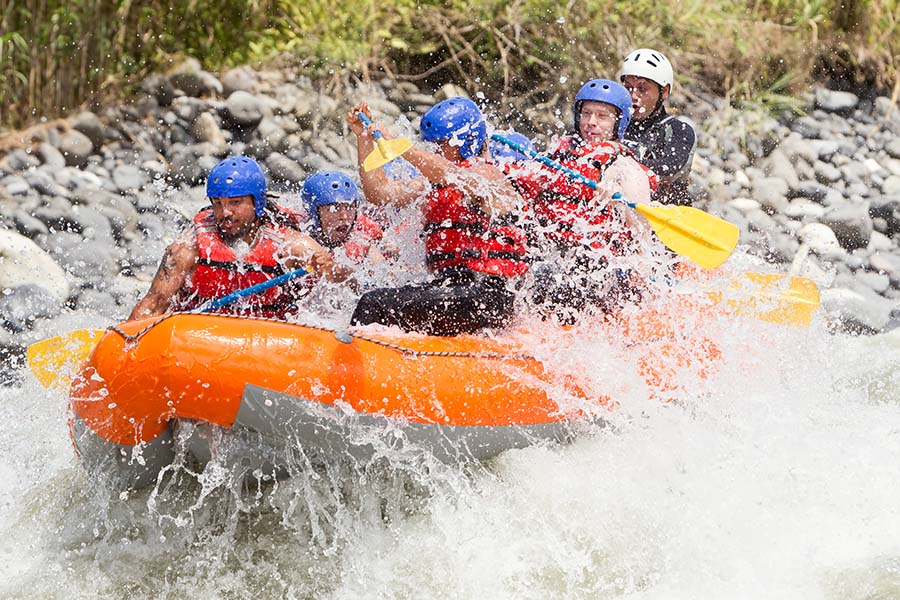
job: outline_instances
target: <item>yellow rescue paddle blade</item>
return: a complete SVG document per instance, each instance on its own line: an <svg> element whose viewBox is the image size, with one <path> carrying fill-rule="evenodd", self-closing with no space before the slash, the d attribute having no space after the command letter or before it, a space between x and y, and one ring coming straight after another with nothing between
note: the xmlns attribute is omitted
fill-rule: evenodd
<svg viewBox="0 0 900 600"><path fill-rule="evenodd" d="M399 157L414 146L410 140L403 138L386 139L380 135L375 138L378 147L370 153L363 162L364 170L368 172L383 166L393 160Z"/></svg>
<svg viewBox="0 0 900 600"><path fill-rule="evenodd" d="M106 330L76 330L65 335L47 339L37 342L29 346L26 352L30 368L40 383L45 387L60 391L64 391L68 387L78 368L88 357L100 339L104 334Z"/></svg>
<svg viewBox="0 0 900 600"><path fill-rule="evenodd" d="M683 206L653 206L635 203L634 208L648 219L652 228L663 243L675 252L689 259L701 267L708 269L716 268L728 258L738 242L739 228L735 225L696 208Z"/></svg>
<svg viewBox="0 0 900 600"><path fill-rule="evenodd" d="M732 280L726 292L709 292L710 297L717 302L722 303L734 314L753 317L762 321L791 326L807 327L820 304L820 295L817 285L810 279L777 274L768 274L748 272L743 277Z"/></svg>

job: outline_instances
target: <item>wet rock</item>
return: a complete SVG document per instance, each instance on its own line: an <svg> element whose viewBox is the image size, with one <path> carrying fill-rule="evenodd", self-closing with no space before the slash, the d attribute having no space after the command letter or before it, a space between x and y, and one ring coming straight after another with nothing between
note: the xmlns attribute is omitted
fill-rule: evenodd
<svg viewBox="0 0 900 600"><path fill-rule="evenodd" d="M58 148L64 157L67 165L79 167L87 166L88 160L93 151L93 144L87 136L80 132L74 129L61 133Z"/></svg>
<svg viewBox="0 0 900 600"><path fill-rule="evenodd" d="M252 128L259 124L265 115L265 104L257 97L245 91L238 90L230 95L226 101L224 108L224 115L232 124L242 128Z"/></svg>
<svg viewBox="0 0 900 600"><path fill-rule="evenodd" d="M154 213L148 212L140 215L138 221L138 228L145 238L149 240L156 241L162 240L167 235L167 229L161 217Z"/></svg>
<svg viewBox="0 0 900 600"><path fill-rule="evenodd" d="M39 157L22 149L18 149L11 152L0 160L0 165L11 171L24 171L31 168L39 166L41 162Z"/></svg>
<svg viewBox="0 0 900 600"><path fill-rule="evenodd" d="M847 205L829 210L820 221L833 231L843 248L850 250L867 247L873 230L873 226L869 212L869 203L864 203L856 205Z"/></svg>
<svg viewBox="0 0 900 600"><path fill-rule="evenodd" d="M817 161L813 166L816 176L817 181L826 184L830 184L838 181L842 179L842 173L838 168L828 163L821 161Z"/></svg>
<svg viewBox="0 0 900 600"><path fill-rule="evenodd" d="M788 206L784 211L785 215L805 222L818 220L826 213L826 208L819 204L805 198L798 198L791 201Z"/></svg>
<svg viewBox="0 0 900 600"><path fill-rule="evenodd" d="M469 95L466 90L457 85L451 83L447 83L442 86L435 94L433 98L434 103L453 97L460 97L469 98ZM424 104L428 104L427 100Z"/></svg>
<svg viewBox="0 0 900 600"><path fill-rule="evenodd" d="M93 281L102 280L116 275L119 271L118 262L121 256L121 252L118 247L111 246L107 243L94 240L85 240L78 236L74 243L67 239L50 241L48 250L60 266L72 276L87 281Z"/></svg>
<svg viewBox="0 0 900 600"><path fill-rule="evenodd" d="M199 143L208 143L214 147L224 149L227 143L224 135L215 118L212 114L204 112L198 115L192 126L191 132L195 139Z"/></svg>
<svg viewBox="0 0 900 600"><path fill-rule="evenodd" d="M143 189L144 185L149 181L147 175L136 166L127 164L116 166L112 173L112 178L115 185L122 193L131 192Z"/></svg>
<svg viewBox="0 0 900 600"><path fill-rule="evenodd" d="M831 228L824 224L818 223L811 223L802 227L798 233L798 236L801 242L809 247L812 252L824 257L833 256L839 256L843 253L842 249L834 232Z"/></svg>
<svg viewBox="0 0 900 600"><path fill-rule="evenodd" d="M71 120L72 127L77 131L85 135L91 141L94 150L101 148L105 140L105 128L97 115L90 111L86 111L81 113Z"/></svg>
<svg viewBox="0 0 900 600"><path fill-rule="evenodd" d="M808 142L810 146L820 160L827 161L831 159L840 149L840 144L836 141L829 139L825 140L809 140Z"/></svg>
<svg viewBox="0 0 900 600"><path fill-rule="evenodd" d="M0 319L2 319L4 328L15 333L22 332L31 328L37 319L53 317L62 310L62 303L49 291L42 286L34 283L29 283L5 290L0 296Z"/></svg>
<svg viewBox="0 0 900 600"><path fill-rule="evenodd" d="M39 145L36 153L42 164L46 167L55 171L64 169L66 166L66 162L64 157L61 152L49 143L44 142Z"/></svg>
<svg viewBox="0 0 900 600"><path fill-rule="evenodd" d="M780 212L787 208L788 204L787 196L789 189L788 185L784 180L774 177L765 177L753 181L753 197L760 202L764 209L774 212Z"/></svg>
<svg viewBox="0 0 900 600"><path fill-rule="evenodd" d="M247 148L247 152L259 160L265 160L266 157L273 152L280 152L285 150L285 141L287 136L286 132L282 129L270 118L264 118L259 124Z"/></svg>
<svg viewBox="0 0 900 600"><path fill-rule="evenodd" d="M236 91L243 91L251 94L255 94L259 92L260 78L256 71L247 67L238 67L229 70L222 75L221 80L224 96L227 97Z"/></svg>
<svg viewBox="0 0 900 600"><path fill-rule="evenodd" d="M23 177L16 175L10 175L1 179L0 180L0 184L10 196L21 196L26 195L31 191L31 187L27 181Z"/></svg>
<svg viewBox="0 0 900 600"><path fill-rule="evenodd" d="M25 210L19 209L14 212L13 218L17 231L27 238L33 238L42 233L48 233L49 230L45 224Z"/></svg>
<svg viewBox="0 0 900 600"><path fill-rule="evenodd" d="M846 114L856 108L859 103L859 99L856 95L849 92L830 90L822 88L816 90L815 97L816 107L828 112L837 112Z"/></svg>
<svg viewBox="0 0 900 600"><path fill-rule="evenodd" d="M818 158L818 152L805 139L795 132L782 141L779 148L792 162L801 159L812 165Z"/></svg>
<svg viewBox="0 0 900 600"><path fill-rule="evenodd" d="M373 112L373 117L380 122L388 122L396 119L402 112L397 105L389 100L375 97L377 98L370 98L368 102L370 108Z"/></svg>
<svg viewBox="0 0 900 600"><path fill-rule="evenodd" d="M820 290L822 306L829 315L840 322L845 330L855 333L876 333L882 331L889 321L891 312L896 306L896 302L882 297L868 289L856 289L837 288Z"/></svg>
<svg viewBox="0 0 900 600"><path fill-rule="evenodd" d="M185 96L174 99L172 106L172 113L175 117L175 121L184 126L193 123L200 114L208 110L208 106L206 101L198 98Z"/></svg>
<svg viewBox="0 0 900 600"><path fill-rule="evenodd" d="M141 89L146 93L155 99L159 106L166 107L170 105L176 96L174 87L166 76L158 73L154 73L145 78L141 84Z"/></svg>
<svg viewBox="0 0 900 600"><path fill-rule="evenodd" d="M70 289L63 270L48 253L39 247L34 241L12 231L0 229L0 289L8 289L32 283L41 286L51 293L58 302L63 303L69 295Z"/></svg>
<svg viewBox="0 0 900 600"><path fill-rule="evenodd" d="M783 150L776 148L763 162L762 167L766 175L782 180L792 189L797 187L799 183L799 179L795 169L792 165L790 160Z"/></svg>
<svg viewBox="0 0 900 600"><path fill-rule="evenodd" d="M213 75L203 70L199 61L193 58L187 58L168 73L168 78L174 88L180 90L187 96L197 97L209 95L214 93L221 94L223 90L222 83Z"/></svg>
<svg viewBox="0 0 900 600"><path fill-rule="evenodd" d="M121 315L123 311L116 302L114 297L110 293L92 289L84 289L79 294L75 304L75 309L110 317Z"/></svg>
<svg viewBox="0 0 900 600"><path fill-rule="evenodd" d="M173 146L169 160L170 167L168 175L175 183L186 183L190 185L205 183L205 179L211 169L219 160L218 155L221 150L208 143L184 145Z"/></svg>
<svg viewBox="0 0 900 600"><path fill-rule="evenodd" d="M98 240L111 245L115 243L113 229L109 219L100 211L87 206L73 206L73 218L77 223L80 230L86 239Z"/></svg>
<svg viewBox="0 0 900 600"><path fill-rule="evenodd" d="M306 173L300 165L286 156L276 152L272 152L266 159L265 163L273 182L276 186L281 185L295 186L301 184L306 177Z"/></svg>
<svg viewBox="0 0 900 600"><path fill-rule="evenodd" d="M25 173L23 177L33 190L44 196L69 198L69 191L64 187L58 184L51 174L46 169L46 167L41 167L42 170L32 169Z"/></svg>
<svg viewBox="0 0 900 600"><path fill-rule="evenodd" d="M900 159L900 138L895 138L887 143L884 148L885 152L892 158L896 159Z"/></svg>
<svg viewBox="0 0 900 600"><path fill-rule="evenodd" d="M882 273L862 271L856 273L856 279L861 283L877 293L882 294L890 288L891 284L890 278L886 275Z"/></svg>

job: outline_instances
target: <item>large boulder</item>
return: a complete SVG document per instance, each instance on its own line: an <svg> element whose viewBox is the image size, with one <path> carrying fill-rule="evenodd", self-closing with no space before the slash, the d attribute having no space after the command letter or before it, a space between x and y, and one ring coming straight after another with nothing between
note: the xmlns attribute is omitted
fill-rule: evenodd
<svg viewBox="0 0 900 600"><path fill-rule="evenodd" d="M70 294L70 287L63 270L48 253L43 250L33 241L17 233L4 229L0 229L0 289L7 290L30 284L38 285L49 292L58 302L64 302Z"/></svg>

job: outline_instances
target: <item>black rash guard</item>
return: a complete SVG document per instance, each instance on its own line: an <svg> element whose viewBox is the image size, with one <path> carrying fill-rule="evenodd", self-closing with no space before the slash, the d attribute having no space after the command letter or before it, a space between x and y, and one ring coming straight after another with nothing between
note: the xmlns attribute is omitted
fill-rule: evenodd
<svg viewBox="0 0 900 600"><path fill-rule="evenodd" d="M641 121L632 120L624 135L623 144L635 153L637 160L654 171L659 179L660 185L653 199L666 204L690 205L693 201L688 191L689 176L696 144L696 136L693 126L687 121L670 115L666 112L665 107L661 105L659 112Z"/></svg>

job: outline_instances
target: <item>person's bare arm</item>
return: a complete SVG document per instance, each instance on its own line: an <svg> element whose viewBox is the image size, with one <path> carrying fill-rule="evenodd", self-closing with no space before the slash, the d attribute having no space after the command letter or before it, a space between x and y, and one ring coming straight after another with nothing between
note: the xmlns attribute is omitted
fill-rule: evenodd
<svg viewBox="0 0 900 600"><path fill-rule="evenodd" d="M371 115L366 103L362 102L352 108L347 117L351 130L357 137L358 170L364 194L368 202L378 205L393 205L402 207L410 204L428 191L429 185L427 180L419 177L405 180L390 180L382 168L375 169L367 172L364 168L364 162L371 152L378 150L371 131L366 129L359 118L357 113L361 112L371 119ZM375 123L369 129L378 130L386 139L390 139L388 132Z"/></svg>
<svg viewBox="0 0 900 600"><path fill-rule="evenodd" d="M336 282L346 282L352 274L352 269L338 265L334 261L330 253L308 235L298 231L293 231L287 241L285 252L286 256L285 267L291 269L303 268L329 281Z"/></svg>
<svg viewBox="0 0 900 600"><path fill-rule="evenodd" d="M501 171L491 164L480 162L469 168L463 168L440 156L415 147L403 156L412 164L433 184L443 185L450 184L456 185L468 196L474 200L479 209L496 217L504 216L514 210L519 200L518 194Z"/></svg>
<svg viewBox="0 0 900 600"><path fill-rule="evenodd" d="M194 244L180 240L173 243L166 249L157 272L146 295L136 304L129 316L129 320L154 316L165 313L170 307L171 300L183 286L187 277L192 271L197 261L198 255Z"/></svg>

